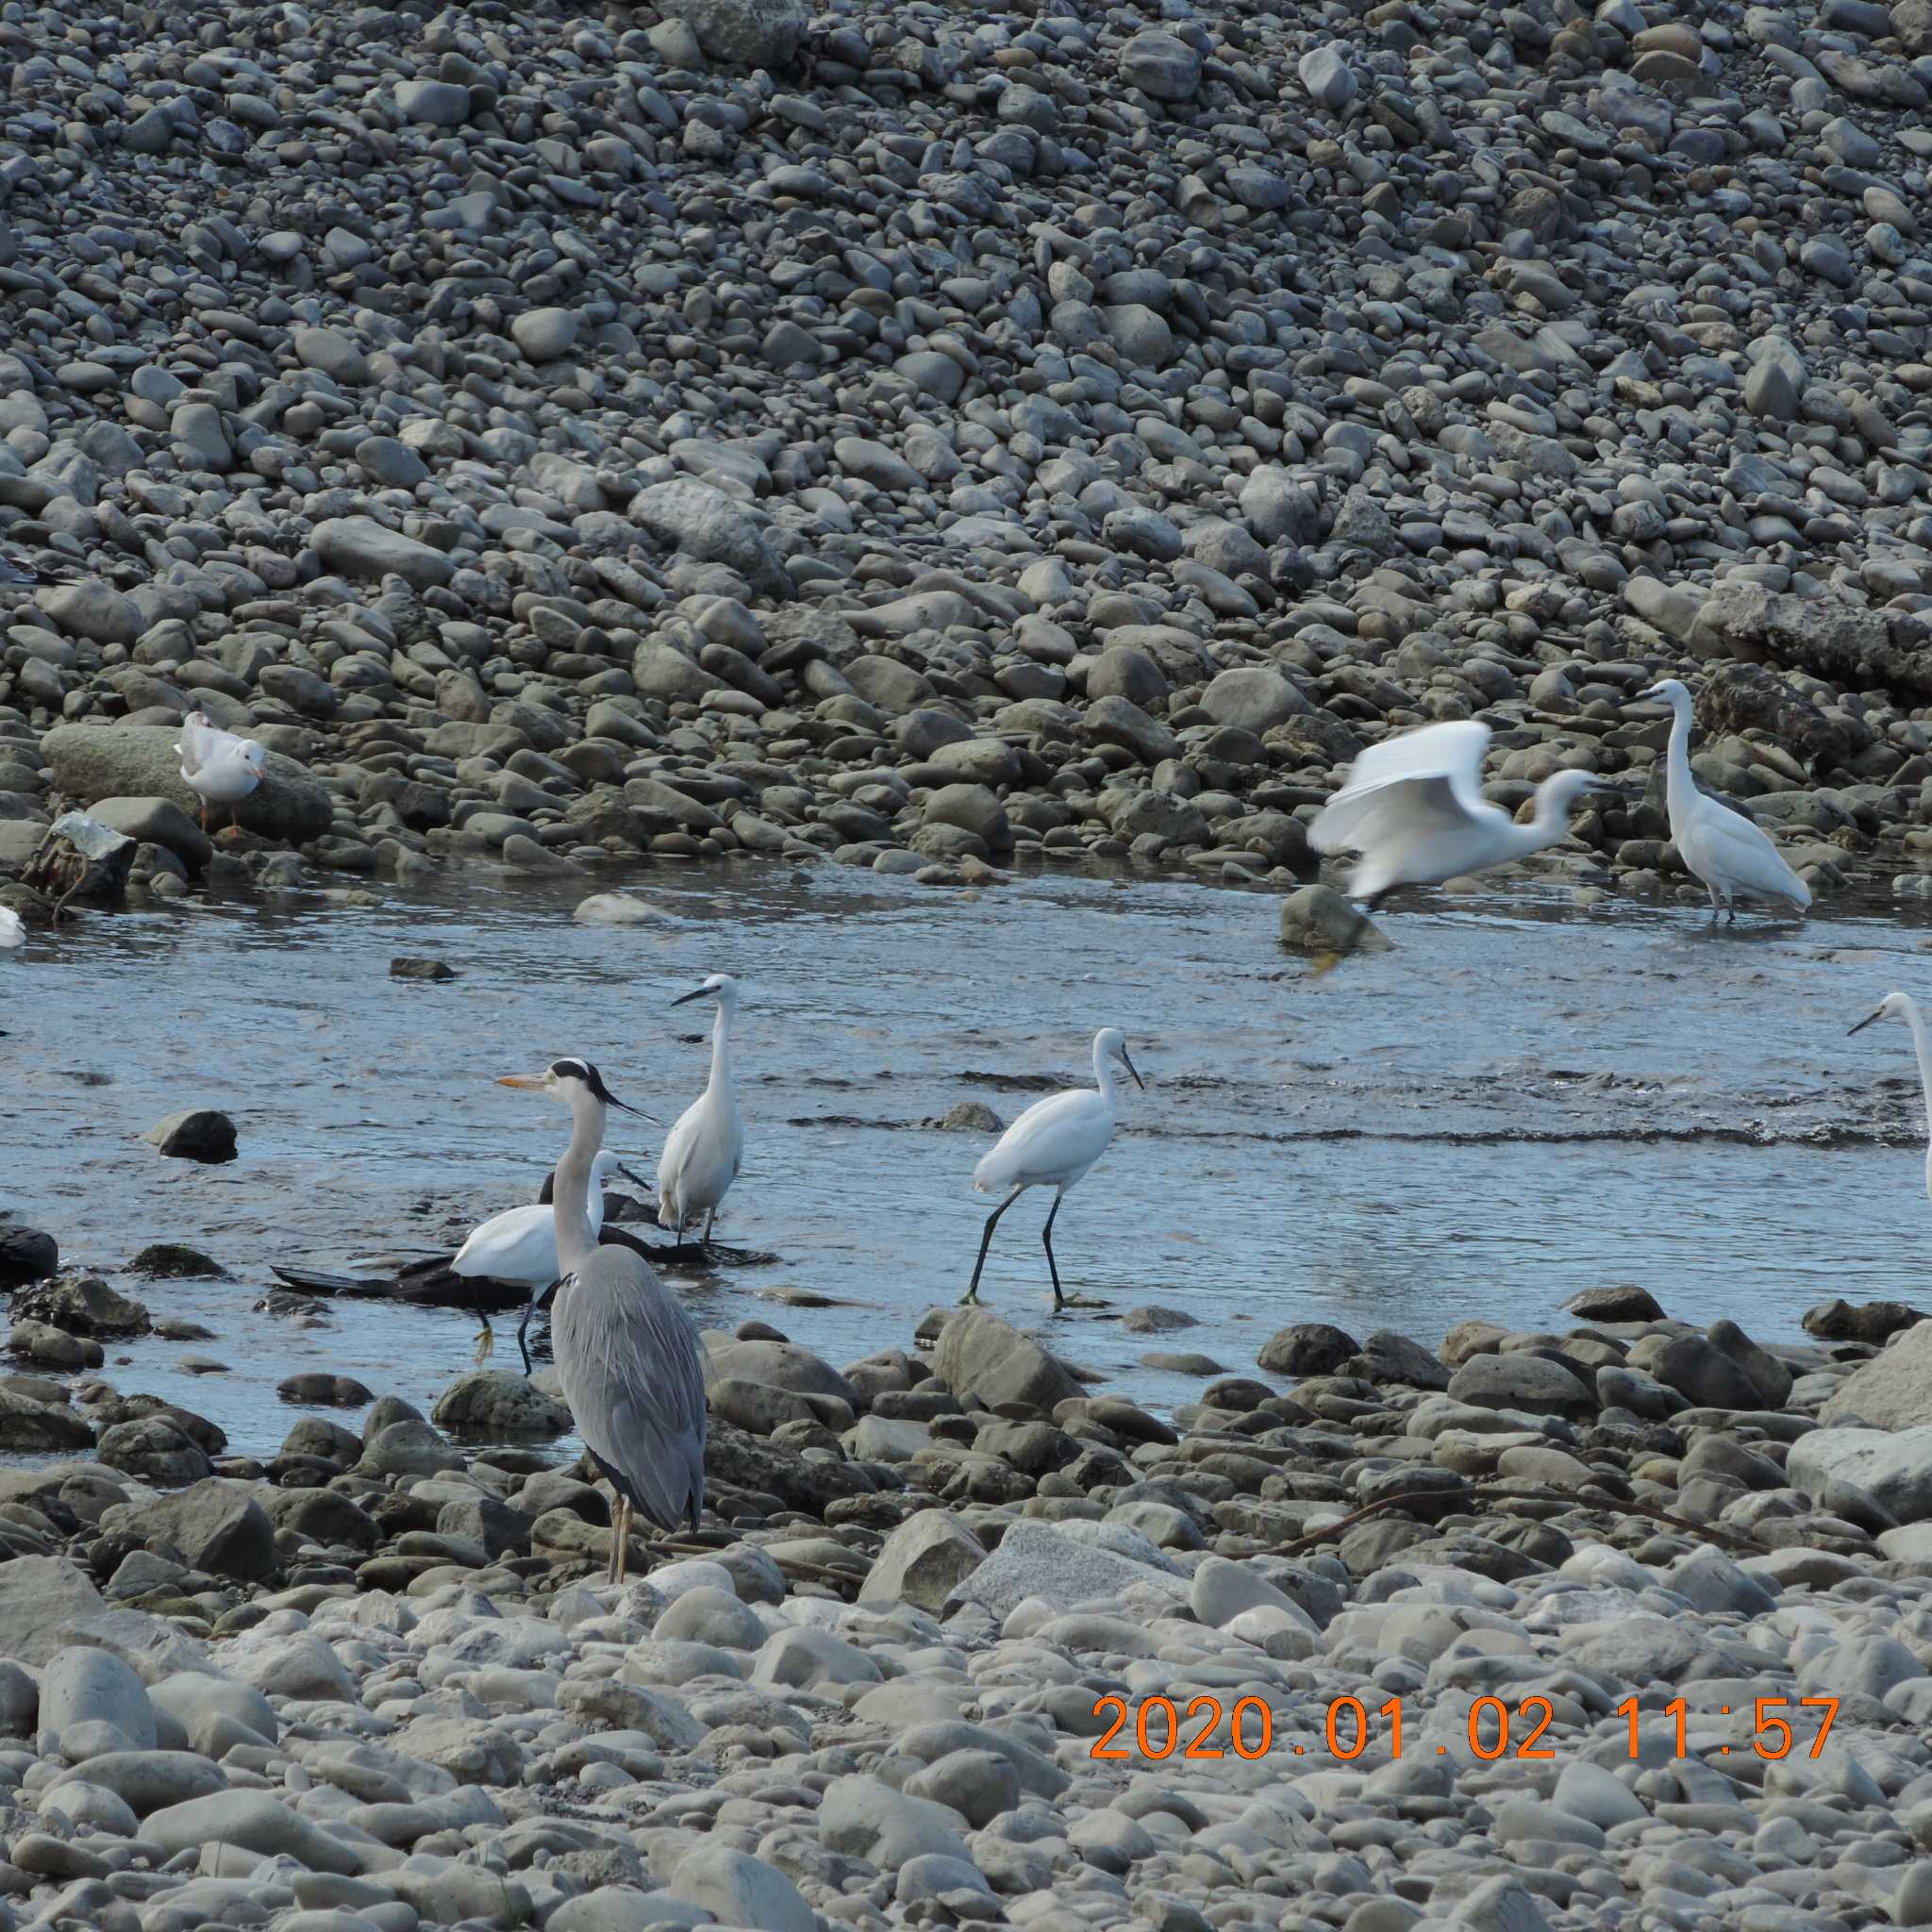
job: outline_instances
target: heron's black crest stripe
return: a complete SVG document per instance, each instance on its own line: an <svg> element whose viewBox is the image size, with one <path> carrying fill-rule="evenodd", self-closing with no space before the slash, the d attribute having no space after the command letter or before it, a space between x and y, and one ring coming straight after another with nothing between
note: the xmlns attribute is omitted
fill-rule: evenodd
<svg viewBox="0 0 1932 1932"><path fill-rule="evenodd" d="M574 1077L581 1080L595 1098L606 1105L634 1113L638 1111L610 1092L595 1066L586 1060L572 1058L554 1061L548 1072L557 1078Z"/></svg>

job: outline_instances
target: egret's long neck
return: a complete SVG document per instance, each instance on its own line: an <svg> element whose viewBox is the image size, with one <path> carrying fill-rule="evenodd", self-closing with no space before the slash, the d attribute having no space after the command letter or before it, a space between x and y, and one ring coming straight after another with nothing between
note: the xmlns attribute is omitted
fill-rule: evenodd
<svg viewBox="0 0 1932 1932"><path fill-rule="evenodd" d="M1925 1022L1916 1003L1908 998L1905 1003L1905 1016L1912 1033L1928 1120L1928 1126L1932 1126L1932 1041L1928 1041ZM1932 1133L1928 1133L1926 1176L1928 1195L1932 1195Z"/></svg>
<svg viewBox="0 0 1932 1932"><path fill-rule="evenodd" d="M1092 1063L1099 1092L1110 1107L1116 1102L1116 1074L1112 1062L1097 1042L1092 1053Z"/></svg>
<svg viewBox="0 0 1932 1932"><path fill-rule="evenodd" d="M1561 776L1553 776L1539 787L1536 795L1536 808L1530 825L1515 828L1522 834L1525 853L1541 850L1563 839L1568 831L1572 794Z"/></svg>
<svg viewBox="0 0 1932 1932"><path fill-rule="evenodd" d="M731 1074L730 1047L730 1030L733 1008L730 1001L720 999L714 1024L708 1091L717 1093L728 1093Z"/></svg>
<svg viewBox="0 0 1932 1932"><path fill-rule="evenodd" d="M1691 727L1691 706L1686 698L1674 703L1674 718L1667 749L1667 813L1674 836L1682 815L1690 810L1695 792L1695 785L1690 772L1689 750Z"/></svg>
<svg viewBox="0 0 1932 1932"><path fill-rule="evenodd" d="M608 1110L603 1103L586 1091L573 1101L574 1125L570 1142L557 1169L553 1206L560 1274L573 1274L596 1249L596 1233L588 1211L593 1164L603 1140Z"/></svg>

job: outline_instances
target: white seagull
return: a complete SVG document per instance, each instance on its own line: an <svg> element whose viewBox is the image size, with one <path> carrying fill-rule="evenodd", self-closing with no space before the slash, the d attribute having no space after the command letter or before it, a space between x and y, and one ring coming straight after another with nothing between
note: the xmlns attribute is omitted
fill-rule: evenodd
<svg viewBox="0 0 1932 1932"><path fill-rule="evenodd" d="M238 803L256 790L265 765L266 753L262 744L215 726L206 714L198 709L186 716L175 749L182 758L181 776L202 800L201 822L206 832L210 803L225 803L231 807L231 822L239 826Z"/></svg>
<svg viewBox="0 0 1932 1932"><path fill-rule="evenodd" d="M1041 1231L1058 1310L1066 1306L1049 1237L1064 1194L1095 1164L1109 1144L1115 1129L1117 1105L1114 1065L1116 1059L1144 1091L1120 1029L1107 1026L1095 1034L1091 1055L1098 1090L1080 1089L1053 1095L1024 1110L977 1165L974 1179L977 1192L1005 1192L1007 1196L987 1219L974 1274L961 1305L977 1304L979 1281L995 1225L1007 1209L1031 1186L1052 1186L1057 1196Z"/></svg>
<svg viewBox="0 0 1932 1932"><path fill-rule="evenodd" d="M1373 907L1398 886L1434 884L1510 862L1554 844L1567 834L1569 810L1576 799L1601 783L1583 770L1560 770L1537 787L1533 821L1524 825L1481 796L1481 767L1491 730L1478 721L1452 721L1425 726L1385 740L1362 752L1309 828L1309 844L1324 856L1353 850L1363 856L1347 881L1350 894Z"/></svg>
<svg viewBox="0 0 1932 1932"><path fill-rule="evenodd" d="M1667 750L1667 807L1672 837L1684 866L1707 889L1714 917L1723 909L1736 922L1735 897L1740 895L1787 903L1799 913L1810 906L1811 892L1764 831L1747 818L1699 791L1690 766L1689 750L1692 715L1692 696L1681 680L1666 679L1637 694L1640 701L1653 699L1667 703L1674 713Z"/></svg>
<svg viewBox="0 0 1932 1932"><path fill-rule="evenodd" d="M741 1169L744 1134L733 1093L730 1059L730 1027L740 998L739 982L729 974L713 974L696 989L673 1002L674 1007L709 996L717 1001L709 1077L705 1092L681 1115L666 1140L658 1173L658 1225L674 1229L681 1246L686 1227L705 1215L704 1241L709 1242L716 1213Z"/></svg>

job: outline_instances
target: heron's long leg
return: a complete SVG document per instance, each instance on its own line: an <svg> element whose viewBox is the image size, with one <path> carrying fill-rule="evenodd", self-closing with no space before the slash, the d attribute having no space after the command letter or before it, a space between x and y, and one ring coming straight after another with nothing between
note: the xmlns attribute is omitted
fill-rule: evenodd
<svg viewBox="0 0 1932 1932"><path fill-rule="evenodd" d="M704 1237L704 1241L707 1245L710 1245L712 1239L712 1231L715 1224L716 1207L710 1209L708 1216Z"/></svg>
<svg viewBox="0 0 1932 1932"><path fill-rule="evenodd" d="M1056 1311L1064 1307L1064 1299L1050 1238L1052 1226L1064 1197L1062 1193L1057 1192L1053 1205L1042 1229L1042 1243L1045 1249L1053 1282Z"/></svg>
<svg viewBox="0 0 1932 1932"><path fill-rule="evenodd" d="M480 1324L475 1359L478 1366L490 1358L493 1351L494 1335L488 1309L484 1303L480 1287L473 1285L475 1309Z"/></svg>
<svg viewBox="0 0 1932 1932"><path fill-rule="evenodd" d="M1017 1188L991 1213L986 1221L980 1248L969 1289L961 1300L961 1305L974 1305L978 1302L977 1289L994 1228L1000 1218L1020 1195L1024 1190Z"/></svg>
<svg viewBox="0 0 1932 1932"><path fill-rule="evenodd" d="M533 1293L527 1303L517 1331L517 1337L526 1377L532 1374L531 1360L526 1341L526 1333L532 1318L538 1307L541 1297L541 1291Z"/></svg>
<svg viewBox="0 0 1932 1932"><path fill-rule="evenodd" d="M616 1529L616 1541L612 1560L612 1579L621 1589L625 1578L631 1514L631 1506L628 1500L619 1497Z"/></svg>

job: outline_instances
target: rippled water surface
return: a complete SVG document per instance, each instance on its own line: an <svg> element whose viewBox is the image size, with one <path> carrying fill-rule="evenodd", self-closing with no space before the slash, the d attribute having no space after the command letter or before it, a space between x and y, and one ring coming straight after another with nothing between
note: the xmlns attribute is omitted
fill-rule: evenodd
<svg viewBox="0 0 1932 1932"><path fill-rule="evenodd" d="M670 1122L705 1083L708 1009L669 1001L714 969L745 980L737 1047L747 1159L718 1235L776 1262L673 1278L702 1324L764 1319L837 1362L907 1341L921 1312L963 1290L988 1205L970 1187L986 1139L923 1125L968 1098L1009 1120L1051 1080L1086 1079L1091 1030L1123 1025L1149 1091L1126 1094L1118 1140L1060 1213L1056 1243L1067 1283L1113 1305L1050 1322L1038 1194L1005 1217L982 1297L1157 1407L1191 1399L1200 1379L1142 1366L1148 1348L1191 1350L1250 1374L1260 1341L1295 1319L1403 1330L1427 1342L1473 1314L1528 1328L1560 1324L1566 1296L1605 1280L1643 1282L1673 1313L1789 1339L1804 1307L1825 1296L1919 1295L1931 1216L1917 1152L1923 1111L1905 1027L1844 1034L1892 986L1932 992L1924 918L1829 909L1802 927L1749 918L1714 932L1695 911L1615 901L1587 911L1534 881L1479 899L1429 898L1383 921L1397 947L1317 978L1277 947L1273 896L1185 884L1055 876L962 895L828 867L651 874L638 885L668 916L651 927L583 928L568 916L582 891L469 873L442 892L372 908L239 903L102 918L0 965L0 1207L56 1234L69 1261L113 1272L150 1241L186 1241L216 1257L232 1280L118 1285L217 1331L214 1342L143 1341L109 1355L109 1377L214 1416L239 1454L272 1455L293 1417L274 1388L296 1369L332 1369L426 1405L471 1359L475 1322L461 1312L333 1300L315 1328L257 1307L277 1261L367 1273L373 1260L451 1249L475 1220L534 1196L567 1133L563 1110L490 1081L569 1052L595 1059L617 1093ZM138 1137L166 1112L205 1104L234 1115L242 1155L218 1168L162 1159ZM1188 1309L1200 1325L1158 1338L1126 1333L1115 1316L1148 1302ZM390 978L393 954L434 954L461 975L441 985ZM662 1130L625 1120L614 1142L651 1175ZM830 1296L826 1307L774 1302L783 1288ZM499 1359L516 1365L512 1322L498 1318ZM225 1363L222 1375L183 1371L191 1356Z"/></svg>

